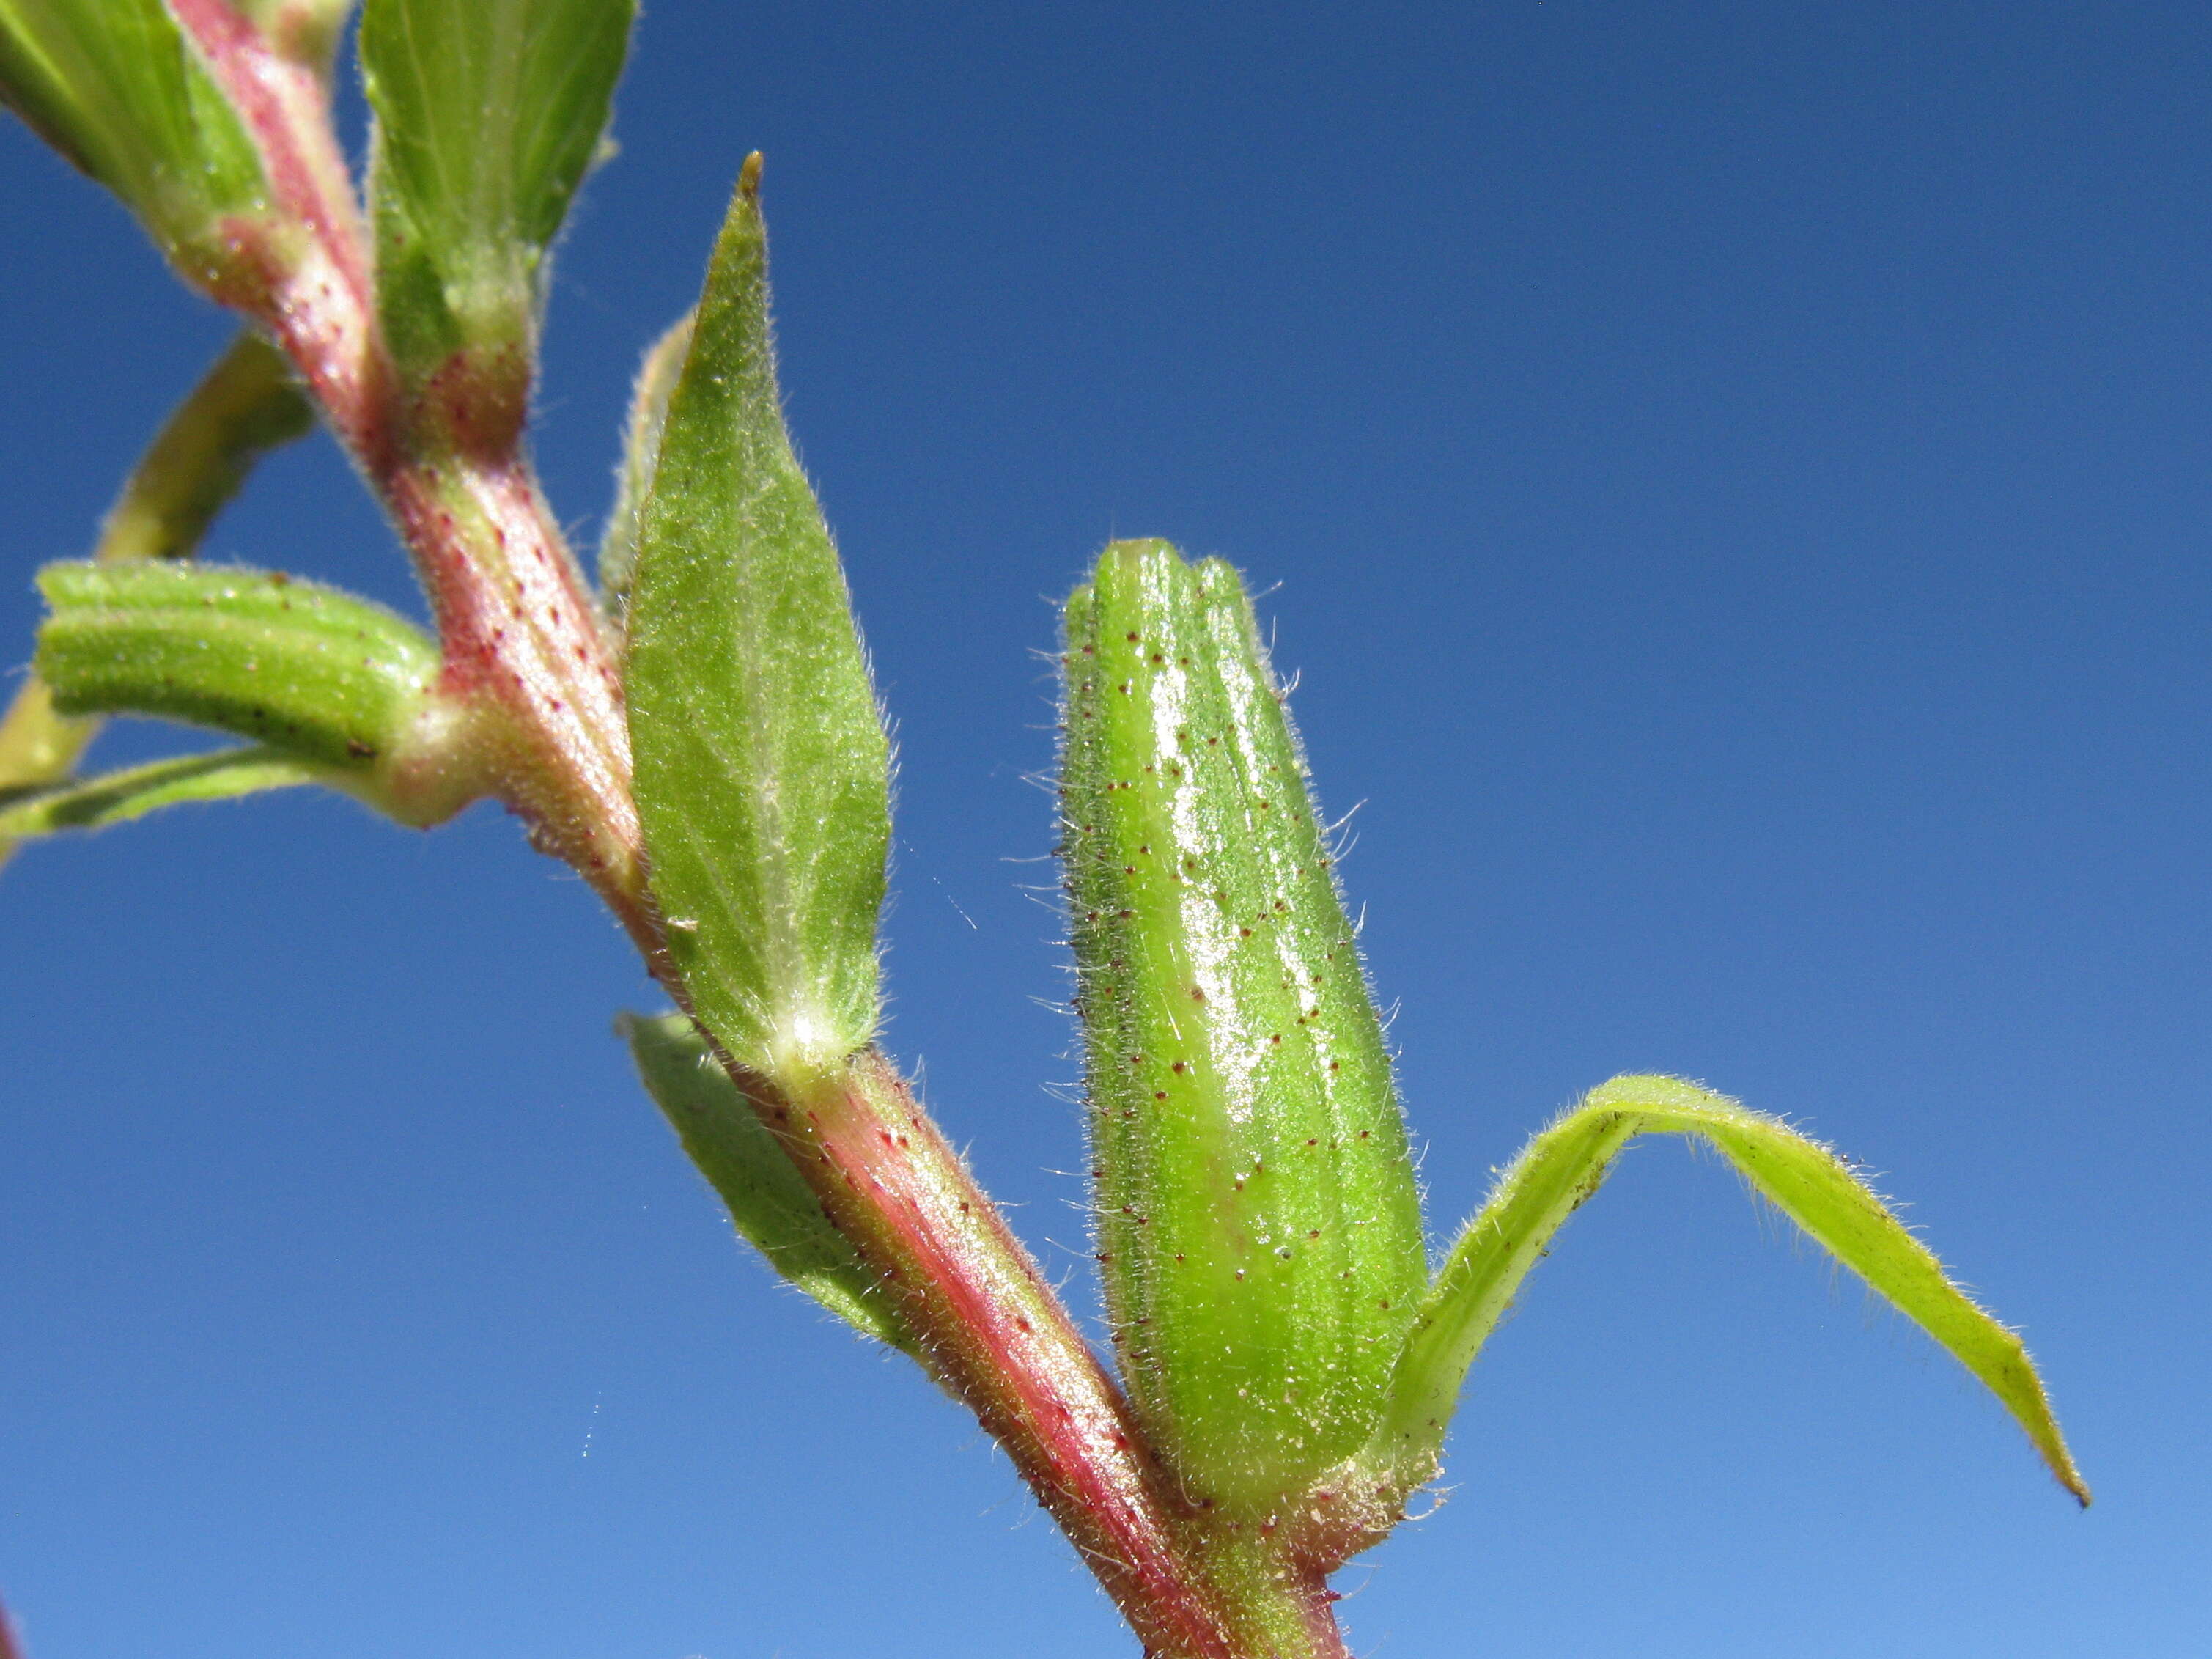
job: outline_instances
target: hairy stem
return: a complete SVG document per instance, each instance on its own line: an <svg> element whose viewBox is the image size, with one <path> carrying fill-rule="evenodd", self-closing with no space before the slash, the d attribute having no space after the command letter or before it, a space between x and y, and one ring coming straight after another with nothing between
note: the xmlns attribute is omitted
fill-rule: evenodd
<svg viewBox="0 0 2212 1659"><path fill-rule="evenodd" d="M592 599L545 503L514 428L501 443L480 448L451 441L452 408L408 408L380 337L363 221L331 121L328 88L316 64L289 53L222 0L176 0L175 9L254 133L285 222L246 248L260 274L253 290L231 295L290 356L343 444L393 518L428 592L445 649L444 689L500 717L499 796L530 823L534 845L575 866L608 902L656 972L665 973L662 934L646 894L619 682Z"/></svg>
<svg viewBox="0 0 2212 1659"><path fill-rule="evenodd" d="M778 1091L748 1075L738 1079L840 1229L878 1274L925 1348L927 1366L1006 1449L1031 1489L1070 1537L1152 1653L1202 1659L1234 1659L1241 1653L1221 1599L1191 1568L1184 1522L1164 1500L1118 1391L1004 1219L886 1059L871 1048L842 1073Z"/></svg>
<svg viewBox="0 0 2212 1659"><path fill-rule="evenodd" d="M530 823L534 844L578 868L623 923L655 973L683 999L647 889L620 681L599 614L524 456L519 424L483 403L495 386L432 386L417 400L401 392L380 333L361 215L330 123L327 90L314 66L283 52L221 0L173 0L176 11L255 132L285 221L271 232L240 233L258 283L230 295L285 349L410 548L440 624L445 690L499 716L498 793ZM1160 1481L1119 1391L1004 1219L889 1063L870 1048L842 1073L778 1090L748 1074L737 1074L836 1224L897 1297L934 1376L999 1440L1157 1659L1341 1659L1344 1650L1318 1574L1292 1569L1269 1540L1224 1548Z"/></svg>

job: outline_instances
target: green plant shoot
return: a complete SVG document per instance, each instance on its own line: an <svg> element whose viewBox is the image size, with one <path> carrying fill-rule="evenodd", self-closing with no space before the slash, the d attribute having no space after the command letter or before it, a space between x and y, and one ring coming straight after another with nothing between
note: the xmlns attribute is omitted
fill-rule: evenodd
<svg viewBox="0 0 2212 1659"><path fill-rule="evenodd" d="M1110 1368L878 1040L891 757L842 568L779 404L757 154L744 163L694 311L651 349L637 379L594 592L539 489L525 441L550 249L604 140L635 0L365 0L359 54L375 123L363 198L329 113L340 0L0 0L0 101L130 207L183 277L249 325L147 452L89 561L48 565L34 670L0 727L0 845L276 787L319 783L418 828L491 797L589 884L682 1012L620 1022L642 1082L744 1237L787 1280L857 1330L914 1359L994 1438L1155 1659L1347 1659L1328 1577L1389 1534L1440 1462L1468 1368L1561 1226L1638 1134L1691 1135L1954 1356L2000 1400L2069 1492L2089 1498L2021 1340L1973 1303L1844 1161L1784 1124L1677 1079L1620 1077L1534 1137L1433 1273L1389 1054L1294 732L1237 573L1153 539L1114 542L1066 605L1059 817L1088 1082L1095 1250L1110 1322ZM393 523L427 591L437 638L368 601L288 575L186 562L260 455L305 430L318 413ZM78 755L108 714L150 716L233 734L243 745L76 778Z"/></svg>

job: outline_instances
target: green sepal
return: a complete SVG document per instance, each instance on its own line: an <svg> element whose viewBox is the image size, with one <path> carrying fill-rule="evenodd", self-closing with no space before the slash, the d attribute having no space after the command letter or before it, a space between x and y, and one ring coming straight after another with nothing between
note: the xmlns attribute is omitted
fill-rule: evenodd
<svg viewBox="0 0 2212 1659"><path fill-rule="evenodd" d="M2057 1480L2085 1506L2090 1495L2067 1449L2039 1376L2018 1336L1976 1304L1843 1158L1779 1121L1678 1079L1627 1075L1604 1085L1529 1142L1462 1234L1424 1301L1393 1381L1389 1418L1364 1462L1389 1475L1400 1492L1431 1478L1468 1367L1564 1221L1598 1189L1619 1151L1640 1133L1665 1133L1696 1137L1717 1149L1758 1192L1956 1358L2014 1416Z"/></svg>
<svg viewBox="0 0 2212 1659"><path fill-rule="evenodd" d="M17 842L70 830L94 830L125 823L172 805L224 799L277 788L336 781L330 770L264 747L247 747L156 762L46 789L0 792L0 849Z"/></svg>
<svg viewBox="0 0 2212 1659"><path fill-rule="evenodd" d="M1367 1440L1379 1422L1387 1379L1426 1279L1418 1195L1382 1032L1310 796L1299 749L1236 571L1218 559L1191 567L1162 541L1115 543L1066 606L1061 845L1086 1046L1097 1249L1122 1374L1152 1442L1191 1495L1242 1514L1266 1516Z"/></svg>
<svg viewBox="0 0 2212 1659"><path fill-rule="evenodd" d="M884 887L889 830L889 753L835 546L784 428L775 383L756 157L748 167L715 246L685 364L669 404L653 488L643 514L629 615L626 695L652 890L667 926L668 948L702 1023L739 1065L781 1084L803 1085L836 1071L872 1038L878 1016L875 932Z"/></svg>
<svg viewBox="0 0 2212 1659"><path fill-rule="evenodd" d="M622 626L635 568L639 521L652 484L670 400L690 347L694 318L689 313L663 333L645 355L635 383L626 425L623 453L617 471L616 498L603 537L596 562L602 603L611 623Z"/></svg>
<svg viewBox="0 0 2212 1659"><path fill-rule="evenodd" d="M657 1017L623 1015L617 1021L647 1091L676 1132L687 1155L722 1199L737 1233L756 1247L780 1275L866 1335L919 1357L919 1351L873 1273L827 1218L820 1202L688 1017L671 1014Z"/></svg>
<svg viewBox="0 0 2212 1659"><path fill-rule="evenodd" d="M351 779L355 792L405 823L438 823L480 792L459 714L438 695L439 653L418 629L379 605L277 573L155 562L49 565L38 580L52 612L40 630L34 666L63 715L134 714L167 718L233 732Z"/></svg>
<svg viewBox="0 0 2212 1659"><path fill-rule="evenodd" d="M584 175L599 153L635 13L631 0L367 0L358 45L374 118L369 192L377 246L379 301L387 339L404 376L417 386L465 353L451 374L482 396L486 386L507 398L519 423L544 287L546 257Z"/></svg>
<svg viewBox="0 0 2212 1659"><path fill-rule="evenodd" d="M121 198L188 281L212 285L228 270L233 258L226 222L258 216L267 206L267 185L257 149L240 118L160 0L0 0L0 98L70 161Z"/></svg>

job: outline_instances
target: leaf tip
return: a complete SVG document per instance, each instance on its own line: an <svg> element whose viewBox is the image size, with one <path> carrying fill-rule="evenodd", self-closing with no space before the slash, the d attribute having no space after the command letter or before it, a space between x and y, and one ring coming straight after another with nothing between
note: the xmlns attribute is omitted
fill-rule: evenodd
<svg viewBox="0 0 2212 1659"><path fill-rule="evenodd" d="M738 191L747 202L757 202L764 158L762 152L756 150L748 155L742 167L738 184Z"/></svg>

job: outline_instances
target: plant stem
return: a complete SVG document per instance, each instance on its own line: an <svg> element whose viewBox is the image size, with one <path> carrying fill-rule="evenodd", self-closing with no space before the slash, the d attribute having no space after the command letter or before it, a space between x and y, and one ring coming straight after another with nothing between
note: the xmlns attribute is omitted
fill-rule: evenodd
<svg viewBox="0 0 2212 1659"><path fill-rule="evenodd" d="M314 65L287 54L222 0L172 2L257 137L283 218L238 232L254 283L226 295L283 345L409 547L438 620L446 692L495 720L496 793L529 823L533 844L578 868L623 922L655 974L684 1001L647 887L619 675L595 605L544 500L508 410L489 405L512 395L487 379L403 393L380 337L362 217L329 118L328 90ZM778 1088L734 1072L840 1230L878 1272L922 1342L932 1376L977 1414L1082 1554L1156 1659L1343 1659L1321 1574L1297 1568L1273 1540L1224 1540L1169 1490L1133 1425L1120 1392L1010 1228L887 1060L869 1048L842 1073Z"/></svg>
<svg viewBox="0 0 2212 1659"><path fill-rule="evenodd" d="M443 463L410 459L382 480L387 500L426 576L445 653L443 689L457 697L501 712L513 748L501 773L501 797L530 821L533 844L578 868L616 912L657 972L666 977L661 931L647 897L638 819L630 791L630 752L619 680L592 603L527 464L518 456L481 460L465 456Z"/></svg>
<svg viewBox="0 0 2212 1659"><path fill-rule="evenodd" d="M1129 1421L1124 1400L1003 1218L888 1061L870 1048L842 1073L775 1090L747 1075L738 1081L786 1146L833 1220L878 1274L921 1341L930 1371L1006 1448L1032 1491L1067 1534L1152 1653L1195 1659L1235 1659L1241 1653L1220 1598L1192 1568L1185 1520L1170 1505Z"/></svg>
<svg viewBox="0 0 2212 1659"><path fill-rule="evenodd" d="M1337 1596L1326 1587L1326 1571L1297 1559L1274 1529L1242 1528L1215 1532L1203 1546L1206 1571L1234 1619L1239 1655L1256 1659L1350 1659L1333 1610Z"/></svg>
<svg viewBox="0 0 2212 1659"><path fill-rule="evenodd" d="M285 224L240 230L261 279L253 291L226 295L256 318L292 358L341 441L394 520L428 591L444 645L443 690L495 719L501 755L495 770L499 797L529 823L534 845L575 866L607 902L655 971L666 977L662 936L646 890L619 679L593 603L538 489L516 429L482 449L453 441L447 408L409 408L380 337L362 220L331 120L327 86L315 64L289 55L222 0L177 0L175 9L254 133Z"/></svg>

